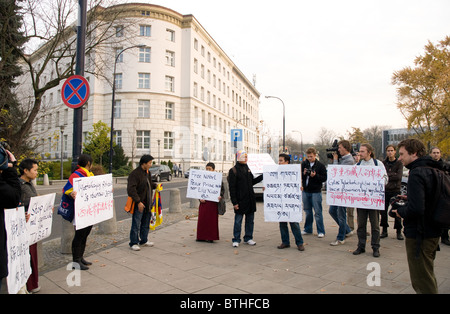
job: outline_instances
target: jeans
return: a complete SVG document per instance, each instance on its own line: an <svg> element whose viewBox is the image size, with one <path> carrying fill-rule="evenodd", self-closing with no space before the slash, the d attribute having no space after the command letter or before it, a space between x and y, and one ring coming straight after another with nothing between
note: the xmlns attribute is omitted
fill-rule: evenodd
<svg viewBox="0 0 450 314"><path fill-rule="evenodd" d="M245 227L244 242L246 242L252 239L253 238L254 218L254 212L250 213L242 214L236 214L235 212L234 224L233 233L233 237L232 242L236 242L239 243L241 242L241 232L243 217L245 214Z"/></svg>
<svg viewBox="0 0 450 314"><path fill-rule="evenodd" d="M312 222L315 217L316 222L316 226L318 234L325 234L325 230L323 221L322 208L322 192L315 193L311 193L303 191L302 196L305 214L305 218L304 231L307 233L312 233L313 231ZM314 207L314 216L312 211Z"/></svg>
<svg viewBox="0 0 450 314"><path fill-rule="evenodd" d="M295 239L295 242L297 246L303 244L303 239L301 234L300 227L299 223L295 222L290 222L291 229ZM290 245L289 232L288 227L288 223L286 222L280 222L279 225L281 236L282 243L286 245Z"/></svg>
<svg viewBox="0 0 450 314"><path fill-rule="evenodd" d="M132 222L130 234L130 244L129 242L130 247L136 244L145 244L148 240L148 235L150 228L150 222L151 214L149 208L146 207L143 212L139 212L137 204L132 215Z"/></svg>
<svg viewBox="0 0 450 314"><path fill-rule="evenodd" d="M345 239L345 235L351 231L346 221L346 207L343 207L331 205L329 208L329 213L339 226L339 232L338 230L337 240L343 241Z"/></svg>

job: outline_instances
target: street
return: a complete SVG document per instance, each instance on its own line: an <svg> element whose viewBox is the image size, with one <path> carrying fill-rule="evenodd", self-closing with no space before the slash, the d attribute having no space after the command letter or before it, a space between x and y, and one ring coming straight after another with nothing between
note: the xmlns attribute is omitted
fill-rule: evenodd
<svg viewBox="0 0 450 314"><path fill-rule="evenodd" d="M53 217L52 230L51 236L44 240L44 242L61 237L61 227L60 218L57 214L57 208L60 203L62 192L63 184L44 186L40 185L36 187L37 192L41 195L52 193L56 193L55 202L55 208ZM186 192L188 180L184 178L173 178L171 182L164 181L160 183L163 185L163 190L161 193L161 198L163 209L169 207L170 193L170 189L179 188L180 192L181 203L189 202L189 200L186 196ZM114 196L116 217L117 221L120 221L131 217L132 216L123 210L127 200L127 187L126 183L121 183L119 184L114 184Z"/></svg>

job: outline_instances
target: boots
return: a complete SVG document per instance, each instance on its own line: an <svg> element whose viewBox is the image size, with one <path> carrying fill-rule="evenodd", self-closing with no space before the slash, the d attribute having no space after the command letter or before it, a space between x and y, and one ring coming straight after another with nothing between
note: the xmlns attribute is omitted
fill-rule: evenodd
<svg viewBox="0 0 450 314"><path fill-rule="evenodd" d="M89 265L93 264L84 260L83 255L84 251L84 247L82 246L72 246L72 248L73 262L78 264L80 270L87 270L90 268L86 266ZM77 268L74 265L73 269Z"/></svg>
<svg viewBox="0 0 450 314"><path fill-rule="evenodd" d="M402 235L401 229L397 229L397 239L400 240L404 240L404 237Z"/></svg>
<svg viewBox="0 0 450 314"><path fill-rule="evenodd" d="M380 235L380 238L386 238L388 235L387 228L383 226L382 229L382 231Z"/></svg>

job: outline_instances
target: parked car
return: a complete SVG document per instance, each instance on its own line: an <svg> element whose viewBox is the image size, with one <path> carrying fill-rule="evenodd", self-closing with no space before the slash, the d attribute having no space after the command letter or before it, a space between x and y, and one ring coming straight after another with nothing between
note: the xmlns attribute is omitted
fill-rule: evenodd
<svg viewBox="0 0 450 314"><path fill-rule="evenodd" d="M189 178L189 173L191 169L201 170L205 170L205 168L201 166L193 166L191 167L186 171L184 173L185 178Z"/></svg>
<svg viewBox="0 0 450 314"><path fill-rule="evenodd" d="M167 165L153 165L149 170L151 174L152 180L156 182L160 182L161 180L166 179L167 181L171 181L172 177L171 170Z"/></svg>

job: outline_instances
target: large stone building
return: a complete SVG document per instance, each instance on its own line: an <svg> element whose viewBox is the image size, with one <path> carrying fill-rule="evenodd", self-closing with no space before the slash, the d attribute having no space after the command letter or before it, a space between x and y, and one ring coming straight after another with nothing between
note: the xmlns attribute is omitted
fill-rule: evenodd
<svg viewBox="0 0 450 314"><path fill-rule="evenodd" d="M250 153L258 153L259 92L196 19L193 15L183 15L167 8L148 4L122 4L105 10L121 8L124 13L121 18L115 21L114 33L108 47L86 54L86 70L91 70L100 59L107 62L100 76L85 75L90 83L90 98L83 111L83 139L92 129L92 125L101 120L110 126L112 101L112 77L116 81L114 120L115 142L122 146L128 157L132 158L135 165L143 154L150 153L155 159L180 163L185 170L192 165L205 165L204 157L216 163L216 170L228 169L233 161L233 145L230 134L232 128L244 129L243 148ZM39 145L39 152L47 159L59 159L61 151L60 132L63 126L62 149L64 157L72 157L72 134L73 110L63 104L60 93L63 82L58 86L47 92L43 99L46 110L41 111L33 128L33 138ZM115 76L112 67L118 54ZM124 43L123 37L131 39ZM126 49L137 45L141 47Z"/></svg>

